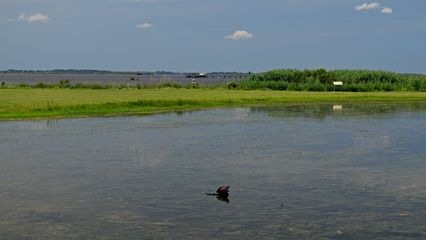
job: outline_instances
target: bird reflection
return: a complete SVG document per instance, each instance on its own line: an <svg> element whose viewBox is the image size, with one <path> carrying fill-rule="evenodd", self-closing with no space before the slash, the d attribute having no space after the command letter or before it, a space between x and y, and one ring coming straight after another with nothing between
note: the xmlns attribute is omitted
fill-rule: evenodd
<svg viewBox="0 0 426 240"><path fill-rule="evenodd" d="M229 198L227 197L216 196L216 199L220 201L222 201L228 203L230 202Z"/></svg>

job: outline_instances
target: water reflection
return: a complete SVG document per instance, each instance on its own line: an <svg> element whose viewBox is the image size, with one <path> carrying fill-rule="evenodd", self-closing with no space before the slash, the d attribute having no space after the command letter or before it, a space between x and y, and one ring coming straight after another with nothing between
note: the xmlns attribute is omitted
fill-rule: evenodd
<svg viewBox="0 0 426 240"><path fill-rule="evenodd" d="M230 202L229 197L226 197L216 196L216 199L220 201L222 201L228 203Z"/></svg>
<svg viewBox="0 0 426 240"><path fill-rule="evenodd" d="M20 128L24 129L28 129L38 131L45 131L49 128L51 128L55 127L56 124L57 126L58 120L44 120L42 121L35 121L19 122L20 126Z"/></svg>
<svg viewBox="0 0 426 240"><path fill-rule="evenodd" d="M333 105L333 110L338 111L338 110L342 110L343 108L343 106L341 105Z"/></svg>
<svg viewBox="0 0 426 240"><path fill-rule="evenodd" d="M291 104L269 107L260 107L250 108L254 112L267 112L268 116L288 118L297 117L319 119L323 119L329 116L334 116L337 112L339 117L360 117L365 116L372 117L376 116L376 117L388 115L393 115L403 113L425 112L426 108L425 103L421 102L393 103L386 103L378 102L376 103L369 103L355 104L351 103L341 104Z"/></svg>
<svg viewBox="0 0 426 240"><path fill-rule="evenodd" d="M315 105L311 104L201 111L139 117L79 119L52 121L0 122L0 216L0 231L4 239L139 239L177 238L188 239L228 238L233 239L426 239L426 149L426 104L418 103L390 104L353 104L341 103L343 109L335 111L332 104ZM232 184L232 200L206 196L206 190L224 183Z"/></svg>

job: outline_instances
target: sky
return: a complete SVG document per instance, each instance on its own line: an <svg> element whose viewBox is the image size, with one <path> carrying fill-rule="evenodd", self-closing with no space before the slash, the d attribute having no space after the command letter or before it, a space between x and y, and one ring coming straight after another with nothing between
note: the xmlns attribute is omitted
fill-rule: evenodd
<svg viewBox="0 0 426 240"><path fill-rule="evenodd" d="M322 67L328 69L376 69L400 72L426 73L426 0L379 0L371 1L349 0L0 0L0 70L15 69L47 70L52 69L90 69L124 71L151 71L202 72L223 71L258 72L282 68L309 69Z"/></svg>

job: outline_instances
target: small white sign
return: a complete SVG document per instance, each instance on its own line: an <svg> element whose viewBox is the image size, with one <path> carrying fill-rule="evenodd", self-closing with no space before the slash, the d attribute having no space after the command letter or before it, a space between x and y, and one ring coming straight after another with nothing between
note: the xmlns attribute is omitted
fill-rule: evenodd
<svg viewBox="0 0 426 240"><path fill-rule="evenodd" d="M336 81L338 82L333 82L333 85L336 86L341 86L344 84L340 81Z"/></svg>

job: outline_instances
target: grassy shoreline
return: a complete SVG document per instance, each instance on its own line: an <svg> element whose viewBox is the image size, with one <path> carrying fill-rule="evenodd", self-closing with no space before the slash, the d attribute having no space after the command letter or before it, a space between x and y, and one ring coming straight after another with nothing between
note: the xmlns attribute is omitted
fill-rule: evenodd
<svg viewBox="0 0 426 240"><path fill-rule="evenodd" d="M365 92L361 93L345 92L302 92L259 90L246 91L242 90L229 90L220 88L212 89L186 89L162 88L160 89L101 89L97 90L85 89L0 89L0 120L16 120L62 118L108 116L148 114L163 112L180 111L225 107L265 105L284 103L317 102L341 103L348 102L371 102L375 101L386 102L411 101L426 101L426 92Z"/></svg>

